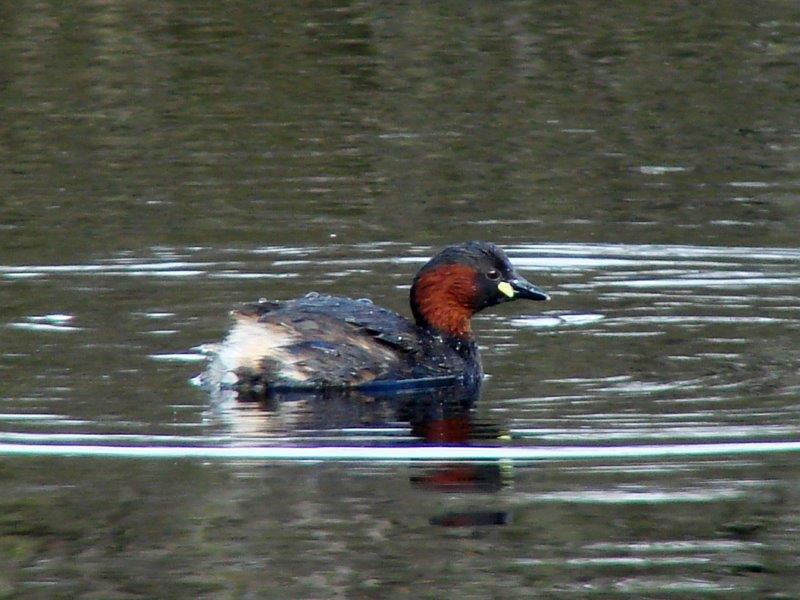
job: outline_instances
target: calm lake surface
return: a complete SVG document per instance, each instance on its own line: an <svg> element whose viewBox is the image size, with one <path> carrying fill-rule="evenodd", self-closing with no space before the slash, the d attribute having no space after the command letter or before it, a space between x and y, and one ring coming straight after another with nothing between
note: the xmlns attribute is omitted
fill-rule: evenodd
<svg viewBox="0 0 800 600"><path fill-rule="evenodd" d="M676 598L800 598L800 8L794 2L651 3L315 3L101 2L0 4L0 598ZM551 303L509 303L474 319L488 377L477 400L437 394L350 399L291 398L261 406L219 400L189 382L204 367L199 347L223 338L233 304L265 297L284 300L312 291L364 297L407 315L407 288L415 271L439 247L467 239L487 239L504 246L522 274L551 293Z"/></svg>

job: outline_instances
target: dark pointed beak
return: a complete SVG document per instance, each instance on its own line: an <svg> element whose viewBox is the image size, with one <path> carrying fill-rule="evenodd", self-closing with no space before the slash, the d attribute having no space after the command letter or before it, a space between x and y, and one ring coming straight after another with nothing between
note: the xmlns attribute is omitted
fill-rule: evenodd
<svg viewBox="0 0 800 600"><path fill-rule="evenodd" d="M550 301L550 296L542 290L525 279L517 275L509 281L509 283L514 291L514 298L525 299L539 301Z"/></svg>

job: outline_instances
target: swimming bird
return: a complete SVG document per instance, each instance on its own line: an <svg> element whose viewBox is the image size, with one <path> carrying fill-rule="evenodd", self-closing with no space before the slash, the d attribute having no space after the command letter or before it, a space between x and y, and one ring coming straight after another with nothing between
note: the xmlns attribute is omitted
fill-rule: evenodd
<svg viewBox="0 0 800 600"><path fill-rule="evenodd" d="M217 381L239 392L240 399L289 391L345 389L369 390L435 387L445 385L477 386L484 375L470 320L472 315L488 307L518 299L539 301L550 300L548 295L518 274L503 251L493 243L472 241L446 247L427 262L413 278L409 299L413 321L368 300L310 293L300 298L286 301L261 300L241 306L232 312L234 323L226 339L217 349L207 371L206 381Z"/></svg>

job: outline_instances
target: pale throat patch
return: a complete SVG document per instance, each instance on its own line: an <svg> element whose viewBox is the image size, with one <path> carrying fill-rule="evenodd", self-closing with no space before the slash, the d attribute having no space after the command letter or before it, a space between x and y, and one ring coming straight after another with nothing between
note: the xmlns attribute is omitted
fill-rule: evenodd
<svg viewBox="0 0 800 600"><path fill-rule="evenodd" d="M497 287L498 291L509 298L513 298L515 294L515 291L511 285L505 281L501 281Z"/></svg>

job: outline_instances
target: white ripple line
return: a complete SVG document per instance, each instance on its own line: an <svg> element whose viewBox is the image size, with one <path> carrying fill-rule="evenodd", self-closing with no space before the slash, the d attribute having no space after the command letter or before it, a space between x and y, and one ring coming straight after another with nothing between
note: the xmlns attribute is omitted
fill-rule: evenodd
<svg viewBox="0 0 800 600"><path fill-rule="evenodd" d="M95 457L146 459L165 458L278 461L359 461L382 462L427 461L455 461L464 462L509 460L528 461L548 460L552 461L688 457L730 455L752 455L800 452L800 442L765 442L709 444L655 445L598 447L584 446L535 448L519 447L453 447L427 446L384 448L340 446L334 447L226 447L122 446L0 443L0 455Z"/></svg>

